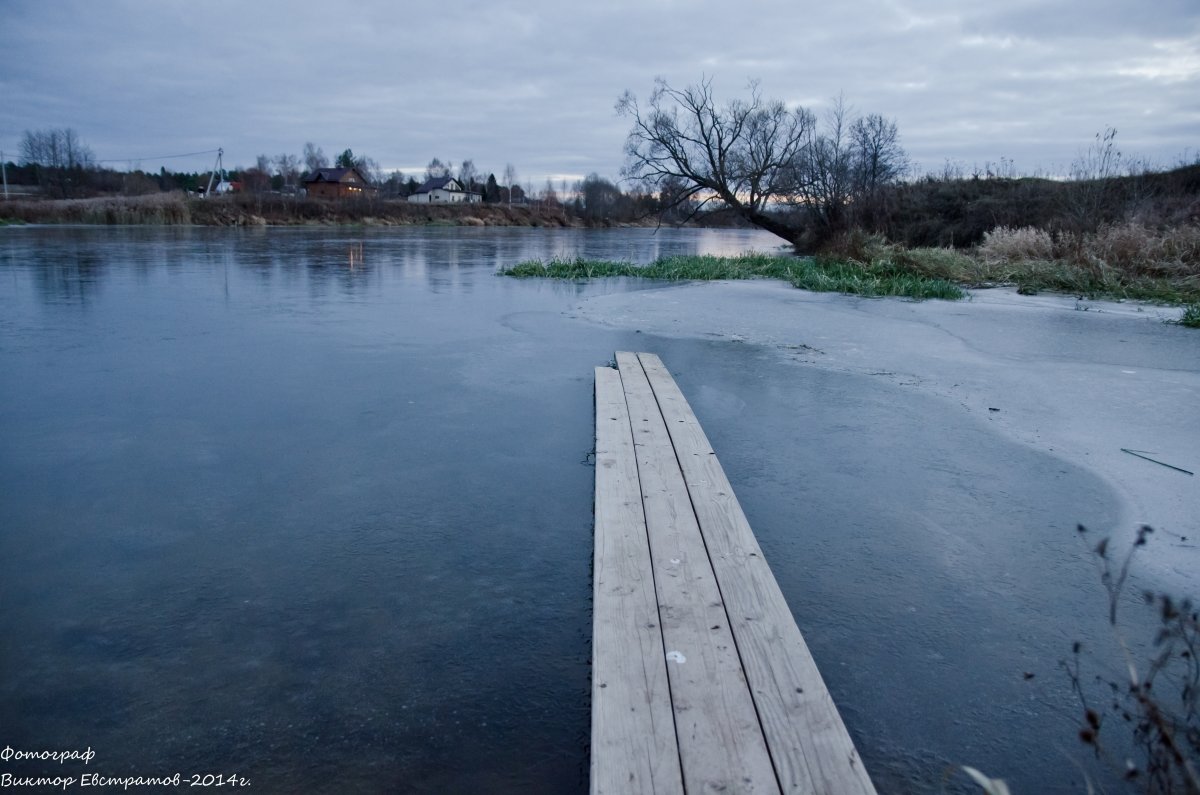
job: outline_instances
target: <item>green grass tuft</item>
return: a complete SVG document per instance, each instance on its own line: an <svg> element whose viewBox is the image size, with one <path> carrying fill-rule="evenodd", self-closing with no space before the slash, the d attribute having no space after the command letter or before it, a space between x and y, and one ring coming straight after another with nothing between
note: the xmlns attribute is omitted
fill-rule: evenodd
<svg viewBox="0 0 1200 795"><path fill-rule="evenodd" d="M1200 304L1191 304L1185 306L1181 318L1176 322L1180 325L1192 328L1200 328Z"/></svg>
<svg viewBox="0 0 1200 795"><path fill-rule="evenodd" d="M888 262L875 262L865 265L854 261L747 253L730 257L702 256L674 256L661 258L647 265L577 258L573 260L527 261L501 270L500 274L509 276L571 279L619 276L669 280L734 280L764 278L784 280L801 289L824 292L839 292L863 296L901 296L915 299L936 298L955 300L965 296L963 289L946 279L907 272L901 267Z"/></svg>

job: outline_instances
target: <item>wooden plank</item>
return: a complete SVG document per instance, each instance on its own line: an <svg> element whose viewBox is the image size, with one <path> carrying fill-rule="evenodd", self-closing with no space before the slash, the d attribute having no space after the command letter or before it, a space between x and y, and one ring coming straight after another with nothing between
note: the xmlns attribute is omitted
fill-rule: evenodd
<svg viewBox="0 0 1200 795"><path fill-rule="evenodd" d="M629 410L663 635L684 785L687 792L779 793L779 788L730 629L726 612L670 438L650 385L635 353L616 354Z"/></svg>
<svg viewBox="0 0 1200 795"><path fill-rule="evenodd" d="M591 776L592 795L624 793L683 793L683 789L659 618L630 423L619 372L610 368L595 369L596 424Z"/></svg>
<svg viewBox="0 0 1200 795"><path fill-rule="evenodd" d="M809 650L773 576L729 482L691 408L658 357L652 354L638 355L664 416L727 609L736 643L781 786L785 792L874 794L874 789Z"/></svg>

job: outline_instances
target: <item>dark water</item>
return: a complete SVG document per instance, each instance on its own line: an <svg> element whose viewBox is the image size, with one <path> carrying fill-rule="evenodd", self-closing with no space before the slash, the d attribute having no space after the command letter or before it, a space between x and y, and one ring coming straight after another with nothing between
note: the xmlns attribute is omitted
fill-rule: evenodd
<svg viewBox="0 0 1200 795"><path fill-rule="evenodd" d="M647 285L521 281L494 276L494 268L529 256L580 255L648 260L668 251L728 253L777 245L771 236L744 232L480 230L0 229L0 747L95 749L90 771L116 776L239 772L257 792L584 792L588 766L592 468L592 369L623 348L662 354L708 431L881 792L960 791L955 765L972 763L1031 792L1079 791L1074 701L1056 664L1076 636L1101 637L1099 585L1071 531L1077 521L1106 528L1117 508L1101 482L1058 460L1012 444L932 399L859 376L781 366L773 352L728 342L660 338L590 326L569 316L579 297Z"/></svg>

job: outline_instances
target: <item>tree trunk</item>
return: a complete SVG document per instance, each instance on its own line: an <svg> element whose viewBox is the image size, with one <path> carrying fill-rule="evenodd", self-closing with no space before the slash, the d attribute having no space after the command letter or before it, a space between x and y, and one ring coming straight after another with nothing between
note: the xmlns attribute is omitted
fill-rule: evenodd
<svg viewBox="0 0 1200 795"><path fill-rule="evenodd" d="M795 250L799 252L803 230L790 225L769 214L753 210L744 206L736 205L735 209L747 220L751 223L786 240Z"/></svg>

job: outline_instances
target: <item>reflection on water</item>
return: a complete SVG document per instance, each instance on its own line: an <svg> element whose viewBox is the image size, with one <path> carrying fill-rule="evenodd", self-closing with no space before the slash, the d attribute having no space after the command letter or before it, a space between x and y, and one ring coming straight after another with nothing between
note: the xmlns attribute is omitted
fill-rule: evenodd
<svg viewBox="0 0 1200 795"><path fill-rule="evenodd" d="M763 232L730 230L561 230L510 228L331 229L322 231L254 228L229 230L185 227L156 230L153 240L140 230L87 229L11 229L0 240L0 266L38 264L34 278L45 300L83 304L92 291L102 288L107 272L115 268L127 276L131 271L144 281L160 268L201 267L237 267L255 272L261 279L286 278L316 285L315 296L331 283L347 294L365 284L378 287L385 269L391 278L425 281L432 289L470 289L474 279L462 279L460 269L498 268L527 259L600 258L645 262L673 254L734 254L749 250L779 250L778 239ZM30 244L36 240L36 259L31 259Z"/></svg>

